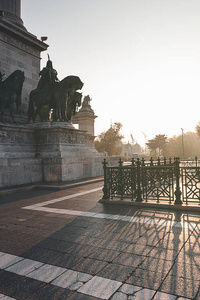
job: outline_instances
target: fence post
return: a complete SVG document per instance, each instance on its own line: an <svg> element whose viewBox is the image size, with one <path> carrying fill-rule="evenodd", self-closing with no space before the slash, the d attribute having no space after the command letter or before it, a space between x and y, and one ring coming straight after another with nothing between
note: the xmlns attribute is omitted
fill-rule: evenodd
<svg viewBox="0 0 200 300"><path fill-rule="evenodd" d="M121 158L120 157L118 164L119 162L119 191L121 196L121 200L123 200L124 188L124 182L122 174L123 164L123 162Z"/></svg>
<svg viewBox="0 0 200 300"><path fill-rule="evenodd" d="M182 204L181 198L180 183L180 161L178 157L176 157L174 162L175 168L176 185L175 195L176 197L175 204L180 204L178 205Z"/></svg>
<svg viewBox="0 0 200 300"><path fill-rule="evenodd" d="M131 188L132 202L134 197L135 196L136 188L136 179L135 166L135 162L134 158L132 158L131 163L132 163L131 166Z"/></svg>
<svg viewBox="0 0 200 300"><path fill-rule="evenodd" d="M136 193L137 197L136 198L136 202L141 202L143 201L141 195L142 194L141 187L141 175L140 177L141 173L140 175L141 166L140 168L141 163L138 157L137 159L137 163L136 161L137 169L137 188Z"/></svg>
<svg viewBox="0 0 200 300"><path fill-rule="evenodd" d="M110 198L108 185L110 184L107 182L107 165L109 163L107 163L105 158L103 162L102 165L103 163L104 175L104 180L103 195L103 199L108 199Z"/></svg>

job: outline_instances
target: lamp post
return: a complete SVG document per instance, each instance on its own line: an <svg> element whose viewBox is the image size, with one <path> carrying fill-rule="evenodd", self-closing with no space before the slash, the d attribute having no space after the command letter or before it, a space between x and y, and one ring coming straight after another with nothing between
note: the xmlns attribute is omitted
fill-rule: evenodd
<svg viewBox="0 0 200 300"><path fill-rule="evenodd" d="M182 134L182 157L184 161L184 143L183 132L183 128L181 128Z"/></svg>

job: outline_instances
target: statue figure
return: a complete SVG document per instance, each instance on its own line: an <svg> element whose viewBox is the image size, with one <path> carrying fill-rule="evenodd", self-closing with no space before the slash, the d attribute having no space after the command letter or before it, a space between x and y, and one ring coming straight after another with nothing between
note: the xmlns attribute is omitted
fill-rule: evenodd
<svg viewBox="0 0 200 300"><path fill-rule="evenodd" d="M89 105L90 107L90 103L92 100L88 94L86 97L85 95L82 105L82 107L87 106Z"/></svg>
<svg viewBox="0 0 200 300"><path fill-rule="evenodd" d="M67 112L69 106L70 111L70 106L75 104L70 102L76 101L77 105L79 105L80 95L74 93L78 90L83 88L83 84L79 77L75 76L68 76L59 82L57 76L57 71L53 67L52 63L49 58L46 66L40 73L41 77L37 87L35 90L31 91L29 98L28 119L35 121L37 114L40 116L41 122L42 120L41 111L44 106L47 105L49 106L49 110L53 110L52 117L54 121L70 121L71 117L69 112ZM36 105L36 110L34 109Z"/></svg>
<svg viewBox="0 0 200 300"><path fill-rule="evenodd" d="M23 83L25 79L24 73L20 70L15 70L14 72L3 81L1 81L0 88L0 109L1 113L0 122L3 122L3 118L5 110L7 107L9 109L10 115L12 119L13 123L17 124L14 117L13 111L14 107L14 103L16 103L17 109L21 104L21 95ZM1 77L3 76L1 72Z"/></svg>
<svg viewBox="0 0 200 300"><path fill-rule="evenodd" d="M41 72L40 70L39 76L41 76L40 81L39 79L38 85L36 89L37 91L41 91L47 84L49 87L49 88L53 88L53 84L54 85L56 81L58 81L57 75L58 75L56 70L54 68L53 70L53 65L51 60L50 59L49 54L48 56L48 60L46 65L47 66L43 68Z"/></svg>

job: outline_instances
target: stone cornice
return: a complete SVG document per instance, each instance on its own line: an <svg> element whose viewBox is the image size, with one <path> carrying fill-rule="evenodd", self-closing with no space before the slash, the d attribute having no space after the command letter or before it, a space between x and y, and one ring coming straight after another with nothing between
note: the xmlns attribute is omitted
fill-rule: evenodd
<svg viewBox="0 0 200 300"><path fill-rule="evenodd" d="M27 45L32 47L38 50L39 51L43 51L47 50L48 46L47 44L39 40L38 40L36 36L28 32L25 27L18 26L8 21L3 19L3 17L0 17L0 31L1 31L13 37Z"/></svg>

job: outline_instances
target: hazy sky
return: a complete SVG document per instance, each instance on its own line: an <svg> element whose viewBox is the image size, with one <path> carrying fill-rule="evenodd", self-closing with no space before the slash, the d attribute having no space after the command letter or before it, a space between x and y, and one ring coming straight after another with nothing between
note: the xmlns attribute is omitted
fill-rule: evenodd
<svg viewBox="0 0 200 300"><path fill-rule="evenodd" d="M195 131L195 127L200 118L200 0L58 0L22 0L22 19L27 30L38 37L48 36L49 50L42 54L41 68L46 64L48 52L60 80L69 75L78 75L84 83L83 95L89 95L92 99L91 105L98 117L95 123L95 131L96 135L108 129L111 123L119 122L123 124L122 134L130 141L130 133L143 146L144 138L142 131L147 135L147 139L153 138L157 134L167 134L168 137L181 134L181 127L186 131Z"/></svg>

